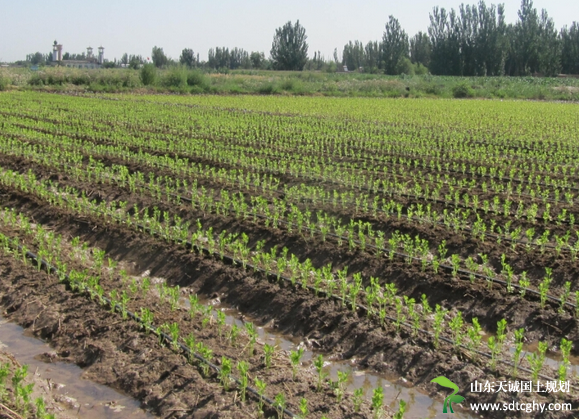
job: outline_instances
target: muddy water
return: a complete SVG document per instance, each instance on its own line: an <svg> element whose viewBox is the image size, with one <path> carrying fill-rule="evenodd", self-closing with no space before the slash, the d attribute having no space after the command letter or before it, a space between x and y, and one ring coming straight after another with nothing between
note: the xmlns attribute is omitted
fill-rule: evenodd
<svg viewBox="0 0 579 419"><path fill-rule="evenodd" d="M331 380L337 380L338 371L350 372L350 378L346 389L350 392L363 387L365 396L368 401L371 399L373 390L378 386L382 386L384 393L384 402L394 413L398 408L398 401L402 398L407 404L407 410L404 419L432 418L445 418L449 415L442 413L443 407L442 402L431 398L426 394L406 384L398 377L380 375L361 370L351 363L342 361L333 361L328 358L325 369ZM257 328L259 335L258 342L272 344L279 350L287 352L288 358L290 350L295 350L299 347L304 347L304 354L302 358L302 365L311 368L314 373L315 369L312 363L313 358L318 355L306 348L309 346L298 340L286 338L273 328L266 325L262 325ZM217 300L200 301L205 304L212 304L216 310L220 310L226 314L226 323L243 326L242 316L246 321L253 321L257 327L258 323L234 309L223 304ZM455 408L454 419L475 419L467 411ZM212 312L216 320L216 311ZM183 300L184 304L188 304L188 301Z"/></svg>
<svg viewBox="0 0 579 419"><path fill-rule="evenodd" d="M560 352L559 347L556 352L547 352L545 359L545 365L546 365L557 371L563 359L561 352ZM568 368L568 375L567 379L576 378L579 374L579 356L570 355L569 360L570 364ZM520 355L527 355L534 352L538 352L538 341L531 344L523 344L523 353ZM511 353L514 353L514 348L515 347L511 348Z"/></svg>
<svg viewBox="0 0 579 419"><path fill-rule="evenodd" d="M40 359L50 358L42 354L50 354L54 351L47 344L36 338L26 335L24 329L16 324L10 323L0 317L0 349L11 353L21 365L29 364L29 375L36 374L35 389L41 381L46 388L52 388L50 393L58 402L58 406L63 410L59 413L64 417L73 418L102 419L145 419L154 417L140 408L138 401L123 395L110 388L82 378L83 370L76 365L64 362L44 362ZM43 397L47 397L43 391Z"/></svg>

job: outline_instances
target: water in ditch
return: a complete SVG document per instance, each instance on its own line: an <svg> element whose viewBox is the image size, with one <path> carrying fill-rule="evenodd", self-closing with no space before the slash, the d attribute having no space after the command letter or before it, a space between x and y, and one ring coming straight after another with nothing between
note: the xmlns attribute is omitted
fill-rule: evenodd
<svg viewBox="0 0 579 419"><path fill-rule="evenodd" d="M399 400L403 400L408 404L404 419L431 418L446 418L447 414L442 414L443 406L441 401L433 399L423 392L405 383L400 377L388 376L369 372L359 369L347 361L335 361L328 359L325 367L330 379L337 380L338 371L350 372L350 378L346 390L351 393L358 388L363 388L365 397L370 402L374 388L381 386L384 391L384 402L393 412L397 411ZM299 340L289 339L283 336L272 327L265 325L260 325L252 319L216 299L200 301L204 304L210 304L214 306L213 314L216 320L216 310L222 310L226 315L226 324L236 324L242 328L244 322L241 318L247 321L253 321L257 327L259 335L258 343L275 345L277 349L286 353L288 357L291 350L295 350L300 346L304 348L304 353L301 364L315 371L312 361L317 355ZM474 419L473 415L464 410L455 407L455 413L453 417L457 419ZM188 300L182 299L183 304L188 306Z"/></svg>
<svg viewBox="0 0 579 419"><path fill-rule="evenodd" d="M20 365L28 364L28 376L34 375L35 390L40 390L45 400L49 397L57 401L54 405L56 409L62 409L59 413L65 417L95 419L143 419L155 417L140 408L139 402L108 387L82 378L83 370L74 364L63 362L46 362L40 359L48 359L53 352L50 346L37 338L27 335L23 328L0 317L0 350L11 353Z"/></svg>

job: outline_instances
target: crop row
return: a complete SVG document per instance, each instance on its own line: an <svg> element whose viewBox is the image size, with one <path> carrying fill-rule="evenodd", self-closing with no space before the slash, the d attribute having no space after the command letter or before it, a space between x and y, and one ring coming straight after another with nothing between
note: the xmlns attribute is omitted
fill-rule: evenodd
<svg viewBox="0 0 579 419"><path fill-rule="evenodd" d="M307 209L304 213L296 206L274 198L271 205L261 197L253 197L250 204L246 203L244 196L240 194L230 194L223 189L219 193L192 185L192 192L185 196L166 184L163 189L152 177L148 183L143 182L144 175L138 172L132 175L122 166L113 166L112 171L103 166L93 165L90 170L80 170L72 164L72 159L79 162L80 158L72 158L62 165L62 169L86 180L99 180L104 183L114 182L122 186L128 185L132 192L145 191L158 199L165 195L169 202L179 203L183 200L190 200L192 206L204 212L214 212L225 215L233 215L243 220L259 217L264 218L266 226L278 228L282 223L290 234L295 230L301 234L307 233L319 235L324 242L328 236L333 237L339 245L347 244L351 251L357 247L363 250L372 249L379 257L386 252L392 258L395 253L411 262L414 258L421 262L423 269L430 264L434 271L438 272L439 267L452 270L453 277L457 277L459 273L467 275L472 282L476 277L488 281L490 285L498 280L506 286L508 292L513 292L517 287L523 297L528 290L541 295L541 306L547 299L558 300L547 294L551 280L546 276L538 287L539 291L529 290L530 280L525 272L516 274L506 261L505 254L501 256L502 282L488 263L488 256L481 255L482 266L471 257L463 259L456 254L447 257L447 250L443 242L438 247L439 258L430 252L432 245L418 236L414 238L394 232L391 237L386 237L382 231L374 231L369 223L351 220L349 224L343 226L339 219L320 211L314 216ZM569 244L569 235L565 239L557 240L557 254L564 248L571 250L572 260L576 260L578 240L573 244ZM566 283L562 301L564 306L570 294L570 283ZM537 244L544 248L548 234L543 234ZM57 150L50 154L52 163L58 162ZM392 201L385 207L394 209ZM519 279L519 285L512 284L515 279ZM33 156L35 152L28 152L28 156ZM46 156L42 152L38 156Z"/></svg>
<svg viewBox="0 0 579 419"><path fill-rule="evenodd" d="M513 148L507 141L519 142L525 137L520 131L525 131L533 147L525 152L539 157L542 148L548 149L548 163L544 164L544 172L551 175L564 170L569 153L577 150L572 145L572 124L561 124L561 115L556 119L556 123L537 125L541 118L520 127L515 135L508 136L509 125L500 128L500 134L491 131L498 126L496 119L486 130L471 126L461 131L462 121L437 138L448 121L462 112L455 112L452 117L447 113L440 114L443 118L433 119L421 114L421 121L413 121L406 115L402 124L368 122L334 118L324 119L302 115L298 118L228 109L199 106L183 108L168 106L156 106L150 100L143 102L121 101L117 102L67 98L50 99L56 102L64 102L59 106L55 104L56 112L46 107L23 100L22 113L37 116L45 114L50 117L51 123L59 124L65 121L74 121L74 126L81 127L89 120L94 127L106 128L112 122L116 129L136 131L143 128L148 131L171 135L186 134L216 138L227 136L254 142L256 138L271 143L293 144L291 140L306 143L310 148L339 149L351 149L355 147L363 147L369 152L374 154L382 148L392 150L397 143L404 149L415 150L418 156L447 153L439 157L452 160L463 156L471 161L475 158L480 162L489 162L496 159L509 170L518 162L513 162ZM546 132L554 126L561 128L567 134ZM402 110L394 110L385 119L389 119L394 115L401 117ZM542 133L541 143L537 142L530 134ZM478 134L484 138L473 141L469 140ZM550 164L559 160L565 163L557 166ZM19 108L13 103L14 113ZM506 153L509 161L501 157ZM531 131L529 127L535 127L537 131ZM75 113L69 112L74 105ZM499 114L499 119L505 118ZM417 107L424 106L424 102Z"/></svg>
<svg viewBox="0 0 579 419"><path fill-rule="evenodd" d="M361 274L355 274L350 278L346 277L347 267L334 274L329 265L315 270L308 261L301 263L294 258L289 258L284 254L278 258L274 253L254 252L246 246L250 237L235 238L230 235L221 233L222 242L215 239L210 229L206 231L200 228L189 237L189 233L180 226L160 221L160 216L154 215L145 219L134 217L125 212L119 212L114 202L109 204L92 202L85 198L75 198L70 194L31 183L20 177L20 186L49 200L54 205L65 207L82 214L97 216L115 222L125 223L136 228L140 225L147 226L146 230L174 242L196 247L221 257L225 256L226 252L232 252L234 261L245 267L251 267L262 270L275 277L312 290L316 295L321 293L347 304L355 311L362 307L362 301L367 302L366 312L383 325L386 320L392 321L398 334L401 327L408 327L412 334L425 333L432 337L432 344L437 348L441 340L452 343L455 349L464 349L480 354L481 338L480 327L475 319L469 327L459 312L449 318L448 325L451 331L447 338L443 331L448 312L439 306L433 311L429 307L425 295L420 305L412 299L396 296L396 288L391 284L380 285L378 280L370 278L370 286L363 290ZM506 339L507 322L503 320L499 323L497 338L491 337L487 343L490 352L482 354L490 359L490 368L495 369L500 353L507 352L504 343ZM529 371L535 378L543 366L545 352L526 358L531 367ZM521 360L515 357L514 362L501 360L501 362L517 366ZM290 277L283 277L285 270L279 267L289 266ZM567 371L560 368L560 378ZM538 363L536 356L543 360ZM522 336L523 331L516 331ZM424 329L434 330L429 332Z"/></svg>
<svg viewBox="0 0 579 419"><path fill-rule="evenodd" d="M241 402L246 403L246 394L250 393L258 405L258 413L263 414L264 402L275 408L280 418L287 414L291 417L306 418L309 412L307 399L302 397L297 408L300 413L296 415L287 410L286 397L282 391L273 398L267 398L266 391L268 384L273 385L276 378L267 372L274 364L278 368L283 365L291 366L292 378L287 380L285 385L309 378L309 374L305 372L298 374L304 352L303 348L292 350L285 361L280 358L274 345L263 344L263 354L259 353L257 342L258 334L254 323L245 322L243 327L226 324L224 311L217 310L215 317L211 305L202 305L196 295L190 295L188 309L190 320L183 325L183 320L155 325L153 313L162 311L174 313L182 307L180 286L170 287L163 282L153 285L148 277L130 279L125 270L119 268L118 262L108 256L103 249L91 248L78 237L69 242L40 224L32 223L25 215L4 208L1 212L4 225L16 230L16 238L0 233L0 249L26 264L30 257L37 270L44 269L56 276L60 282L66 282L73 291L86 293L91 299L121 315L124 321L130 317L139 322L143 331L157 335L161 346L167 345L177 353L184 353L192 364L197 365L205 378L218 378L226 391L231 390L230 385L235 384L238 388ZM309 387L316 387L319 393L324 385L339 403L351 403L353 411L359 411L363 403L363 388L356 390L353 395L346 393L345 388L350 373L339 371L337 381L327 381L324 357L320 355L313 361L317 372L316 384L311 383ZM372 403L375 418L382 414L383 400L382 389L380 385L374 391ZM216 336L221 344L218 348L209 346L204 341L206 336ZM153 296L159 303L151 303L146 296ZM405 404L402 400L398 413L403 413ZM227 344L229 351L223 351L223 344ZM192 331L188 334L183 334L184 329Z"/></svg>
<svg viewBox="0 0 579 419"><path fill-rule="evenodd" d="M502 217L509 217L513 202L508 199L503 203L497 198L490 204L488 200L484 201L480 209L477 195L470 197L466 193L461 197L457 194L451 204L456 208L452 211L443 210L441 214L434 210L431 203L404 205L399 201L417 196L409 193L401 193L394 197L397 201L387 202L378 195L356 194L345 192L331 192L319 187L307 187L303 186L284 189L285 197L297 200L309 199L315 202L326 202L341 206L352 205L357 213L376 216L377 212L396 213L397 217L413 218L420 222L444 225L455 230L470 231L474 237L480 237L482 242L487 237L496 237L498 244L503 240L507 240L515 244L536 245L540 247L542 252L547 246L556 249L558 255L563 249L575 250L568 240L578 232L572 229L559 236L555 234L550 237L550 232L546 227L550 227L551 215L549 214L550 204L547 203L542 215L542 219L546 226L540 236L534 237L537 232L534 226L528 227L523 232L523 226L511 227L513 221L508 221L501 225ZM231 175L225 175L222 170L218 172L203 170L203 167L191 166L192 170L187 170L189 176L199 176L201 172L214 180L224 180L224 174L227 183L236 182L245 185L257 183L263 185L253 175L251 179L239 175L238 170L230 171ZM134 156L131 160L149 165L158 166L170 163L165 167L170 167L177 173L184 171L181 159L176 161L177 168L167 157L159 157L139 154ZM12 153L29 154L52 156L55 150L48 150L36 147L26 147L18 140L6 140L4 148ZM70 152L59 152L63 157L76 163L83 159L80 150L96 155L103 152L101 146L91 147L88 143L83 143ZM520 201L517 208L513 210L515 221L522 221L523 214L534 225L539 208L535 203L526 209ZM568 222L573 229L575 225L575 215L563 208L556 218L556 224ZM112 150L108 147L106 154L129 159L126 150ZM500 219L485 223L480 215L484 213L485 218L490 211L500 215ZM460 207L469 207L481 213L471 213L471 209L459 210ZM272 185L265 188L271 191ZM389 191L391 198L393 193Z"/></svg>
<svg viewBox="0 0 579 419"><path fill-rule="evenodd" d="M566 183L557 181L560 186L551 190L540 186L541 175L529 176L528 183L520 181L516 187L511 180L505 184L493 181L479 183L474 179L458 179L454 176L427 173L420 170L419 160L396 159L407 163L408 167L392 167L389 171L387 166L363 164L363 168L359 168L356 164L334 161L316 156L299 156L288 152L278 153L269 149L246 147L234 147L207 139L200 141L179 140L175 142L151 141L147 138L140 141L132 137L114 141L107 136L104 143L109 145L128 146L135 149L145 149L161 153L176 153L191 158L212 160L220 164L230 164L234 162L246 162L256 168L278 174L288 174L294 176L307 176L323 179L331 179L348 187L363 188L376 192L380 189L411 190L419 195L425 194L426 198L437 199L444 196L447 201L456 200L455 195L472 194L476 197L480 194L487 196L491 191L497 194L496 198L491 195L487 201L494 203L500 194L507 194L506 202L513 195L534 201L573 205L575 194L569 190L578 189ZM23 131L34 130L48 134L68 135L50 126L42 128L14 123L12 130L6 129L5 133L17 135ZM88 140L99 143L104 141L91 135L68 134L72 138ZM430 172L437 168L439 173L444 165L448 172L451 163L435 164L432 160L429 165ZM452 162L454 172L459 172L466 176L468 167L463 163L461 167ZM546 174L544 181L550 181L550 177ZM474 167L470 166L470 171L474 173Z"/></svg>

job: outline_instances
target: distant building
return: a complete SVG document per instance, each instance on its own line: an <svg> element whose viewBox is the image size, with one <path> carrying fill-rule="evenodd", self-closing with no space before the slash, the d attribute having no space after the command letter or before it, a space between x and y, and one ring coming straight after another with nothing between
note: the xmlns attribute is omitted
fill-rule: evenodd
<svg viewBox="0 0 579 419"><path fill-rule="evenodd" d="M93 56L93 48L89 46L87 49L86 59L82 60L62 60L62 45L55 41L53 45L53 64L67 67L78 68L86 68L93 69L100 68L104 63L104 47L100 46L98 49L98 57Z"/></svg>

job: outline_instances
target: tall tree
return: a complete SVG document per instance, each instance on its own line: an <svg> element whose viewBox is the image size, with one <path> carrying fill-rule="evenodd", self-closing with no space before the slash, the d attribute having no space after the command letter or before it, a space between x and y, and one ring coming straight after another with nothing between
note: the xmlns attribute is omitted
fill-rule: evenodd
<svg viewBox="0 0 579 419"><path fill-rule="evenodd" d="M162 67L167 65L168 61L168 59L164 52L162 48L155 46L152 50L152 60L155 66L158 68Z"/></svg>
<svg viewBox="0 0 579 419"><path fill-rule="evenodd" d="M43 64L46 62L46 58L42 53L38 52L32 54L28 54L26 57L26 61L30 62L30 64L34 65Z"/></svg>
<svg viewBox="0 0 579 419"><path fill-rule="evenodd" d="M265 65L265 56L263 52L252 51L250 55L250 59L252 68L257 69L262 69Z"/></svg>
<svg viewBox="0 0 579 419"><path fill-rule="evenodd" d="M180 58L180 63L190 68L192 68L195 64L195 57L194 53L192 49L186 49L188 48L184 49L183 48Z"/></svg>
<svg viewBox="0 0 579 419"><path fill-rule="evenodd" d="M546 76L555 76L561 71L561 41L559 36L559 32L555 27L553 20L548 17L547 11L544 8L541 13L541 16L539 24L539 39L538 58L539 62L537 71Z"/></svg>
<svg viewBox="0 0 579 419"><path fill-rule="evenodd" d="M476 34L475 42L477 46L477 74L482 75L496 76L504 74L504 67L508 47L507 32L507 26L505 22L504 11L504 5L500 4L496 7L492 5L489 7L481 0L478 6L478 13L479 25Z"/></svg>
<svg viewBox="0 0 579 419"><path fill-rule="evenodd" d="M346 66L351 71L356 70L360 67L364 67L364 47L361 41L354 41L354 43L350 42L344 46L342 57L342 64Z"/></svg>
<svg viewBox="0 0 579 419"><path fill-rule="evenodd" d="M308 50L307 38L305 30L297 20L293 26L290 20L282 27L277 29L272 43L272 47L270 52L274 68L278 70L296 70L301 71L306 63L308 56L307 54Z"/></svg>
<svg viewBox="0 0 579 419"><path fill-rule="evenodd" d="M574 21L570 28L564 27L561 31L562 48L561 53L561 58L562 72L566 74L579 74L579 23Z"/></svg>
<svg viewBox="0 0 579 419"><path fill-rule="evenodd" d="M384 63L384 70L386 74L398 74L400 65L403 58L407 58L409 54L409 49L408 36L405 31L401 28L399 21L390 14L389 20L385 27L385 31L383 35L382 48L382 59Z"/></svg>
<svg viewBox="0 0 579 419"><path fill-rule="evenodd" d="M364 48L364 71L372 73L376 73L382 68L381 51L382 49L381 44L377 41L369 41Z"/></svg>
<svg viewBox="0 0 579 419"><path fill-rule="evenodd" d="M511 32L511 52L513 60L513 75L527 75L537 71L539 62L538 50L539 44L539 19L537 11L533 6L532 0L522 0L521 6L518 12L519 19Z"/></svg>
<svg viewBox="0 0 579 419"><path fill-rule="evenodd" d="M435 7L430 15L430 23L428 30L431 43L431 62L430 69L431 73L439 75L460 75L460 47L457 33L456 14L453 9L449 14L444 8Z"/></svg>
<svg viewBox="0 0 579 419"><path fill-rule="evenodd" d="M431 47L430 40L427 34L420 31L415 36L411 38L410 43L410 58L413 63L419 63L425 66L425 67L429 67L430 63Z"/></svg>

